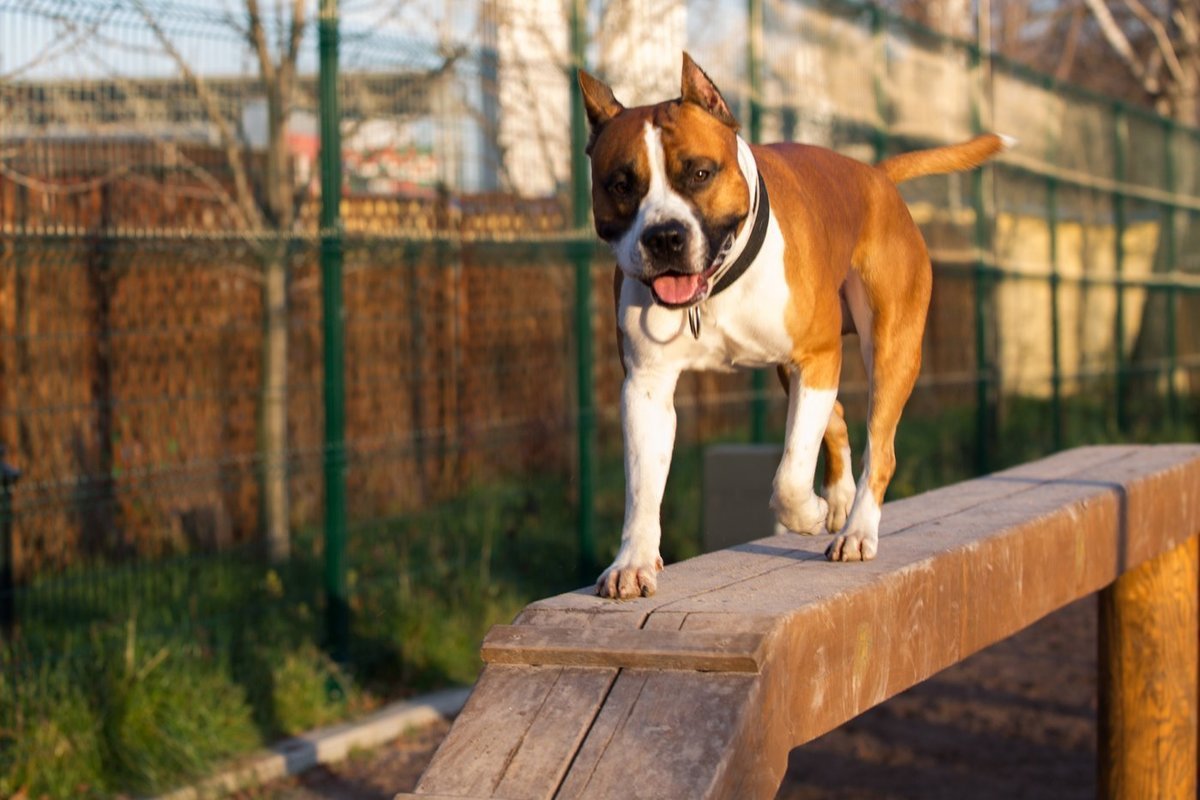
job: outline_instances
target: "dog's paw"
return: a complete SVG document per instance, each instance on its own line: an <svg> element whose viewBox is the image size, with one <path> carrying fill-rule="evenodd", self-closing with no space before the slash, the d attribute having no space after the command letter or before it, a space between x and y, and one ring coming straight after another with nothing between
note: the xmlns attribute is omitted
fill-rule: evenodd
<svg viewBox="0 0 1200 800"><path fill-rule="evenodd" d="M826 529L832 533L837 533L845 526L854 502L855 494L855 484L851 481L839 481L838 483L827 485L823 488L823 493L828 505L828 512L826 520Z"/></svg>
<svg viewBox="0 0 1200 800"><path fill-rule="evenodd" d="M653 596L657 588L657 574L663 570L663 562L661 557L656 555L652 560L647 559L640 562L633 559L624 559L619 555L617 559L597 580L596 591L599 596L614 599L628 599Z"/></svg>
<svg viewBox="0 0 1200 800"><path fill-rule="evenodd" d="M799 534L812 535L824 533L826 521L829 515L829 506L825 499L810 493L803 501L796 503L784 502L777 496L772 498L771 505L775 512L778 523L787 530Z"/></svg>
<svg viewBox="0 0 1200 800"><path fill-rule="evenodd" d="M872 560L876 555L878 547L878 538L861 533L852 533L838 534L826 550L825 555L831 561L847 562Z"/></svg>

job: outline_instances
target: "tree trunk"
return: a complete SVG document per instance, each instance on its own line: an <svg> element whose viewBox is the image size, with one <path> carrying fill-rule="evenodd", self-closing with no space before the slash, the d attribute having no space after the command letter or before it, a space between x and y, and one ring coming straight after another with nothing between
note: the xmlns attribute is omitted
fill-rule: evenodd
<svg viewBox="0 0 1200 800"><path fill-rule="evenodd" d="M268 557L273 562L285 561L290 555L288 476L288 448L289 442L287 420L288 396L287 372L288 354L288 265L286 240L280 239L266 244L264 260L263 300L264 320L263 382L261 404L263 511Z"/></svg>
<svg viewBox="0 0 1200 800"><path fill-rule="evenodd" d="M266 197L269 222L280 235L265 248L263 294L264 322L262 417L263 511L268 557L273 562L285 561L290 555L288 474L289 435L287 422L288 402L288 239L292 226L291 186L286 145L286 110L284 100L289 90L281 74L279 81L268 89L268 141L266 157Z"/></svg>

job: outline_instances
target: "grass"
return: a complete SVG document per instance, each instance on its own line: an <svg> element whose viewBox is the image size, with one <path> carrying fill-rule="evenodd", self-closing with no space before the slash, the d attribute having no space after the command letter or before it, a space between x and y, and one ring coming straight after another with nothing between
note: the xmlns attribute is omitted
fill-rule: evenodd
<svg viewBox="0 0 1200 800"><path fill-rule="evenodd" d="M348 663L336 664L326 655L320 590L323 553L316 530L297 531L291 562L272 568L247 551L77 572L26 586L17 604L22 636L0 650L0 796L96 797L161 791L204 775L223 759L282 737L362 713L387 701L441 685L472 682L479 670L478 643L491 624L509 621L529 600L578 587L595 577L580 574L571 479L561 473L484 484L420 513L353 525L348 556L352 627ZM971 476L974 471L975 412L963 408L928 418L905 418L898 433L899 466L889 494L896 498ZM699 553L702 446L682 442L676 453L663 507L663 555L670 563ZM1043 455L1054 448L1054 427L1044 400L1011 400L996 417L994 468ZM601 458L597 478L598 562L605 563L616 551L623 508L623 479L619 452L614 447ZM1102 405L1077 403L1068 410L1067 443L1120 441ZM1190 410L1190 424L1172 429L1151 416L1131 437L1139 441L1197 439L1197 412ZM865 439L860 425L851 434L857 448Z"/></svg>

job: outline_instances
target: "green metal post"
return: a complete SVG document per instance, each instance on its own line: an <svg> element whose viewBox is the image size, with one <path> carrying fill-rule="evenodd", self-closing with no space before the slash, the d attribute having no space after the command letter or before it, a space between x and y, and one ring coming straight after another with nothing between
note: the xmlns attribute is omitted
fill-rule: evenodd
<svg viewBox="0 0 1200 800"><path fill-rule="evenodd" d="M1174 150L1176 125L1171 118L1163 118L1164 140L1164 185L1173 198L1164 206L1166 225L1164 246L1167 271L1173 276L1167 281L1166 296L1166 343L1168 410L1168 417L1173 427L1182 423L1181 410L1176 382L1177 362L1177 285L1174 276L1177 271L1177 234L1178 210L1173 197L1176 190Z"/></svg>
<svg viewBox="0 0 1200 800"><path fill-rule="evenodd" d="M1122 187L1126 178L1125 155L1128 142L1127 120L1124 108L1116 103L1113 107L1114 159L1114 178L1118 187L1113 193L1114 233L1115 307L1114 340L1116 376L1116 410L1118 430L1125 433L1128 429L1128 366L1124 351L1125 347L1124 235L1126 226L1125 207L1125 195Z"/></svg>
<svg viewBox="0 0 1200 800"><path fill-rule="evenodd" d="M870 4L869 9L873 56L873 92L879 124L872 126L871 136L875 162L881 161L886 155L888 141L887 130L888 125L887 112L886 78L887 66L887 52L883 12L876 4Z"/></svg>
<svg viewBox="0 0 1200 800"><path fill-rule="evenodd" d="M571 246L575 280L575 320L577 396L578 503L579 570L583 581L595 578L595 509L594 505L595 437L594 349L592 321L591 247L581 240ZM590 211L589 163L585 152L588 130L582 96L578 88L578 75L584 64L586 44L586 0L573 0L570 13L572 59L570 95L571 99L571 154L572 222L577 233L582 233L589 223Z"/></svg>
<svg viewBox="0 0 1200 800"><path fill-rule="evenodd" d="M975 216L974 233L976 255L973 271L975 291L976 406L976 473L983 474L989 472L992 465L991 363L988 352L987 309L991 277L983 255L990 247L984 195L984 169L978 169L971 172L972 188L972 202ZM973 94L971 111L972 127L977 134L982 130L981 94L984 90L985 76L982 56L979 48L971 48L971 70L975 76L976 90Z"/></svg>
<svg viewBox="0 0 1200 800"><path fill-rule="evenodd" d="M340 216L341 184L341 149L338 86L339 17L338 0L321 0L319 15L319 98L321 149L321 187L322 199L320 219L322 290L325 428L324 457L324 476L326 497L324 586L327 606L327 636L332 657L338 662L348 659L349 619L345 555L346 551L346 451L345 447L343 303L342 296L342 232Z"/></svg>
<svg viewBox="0 0 1200 800"><path fill-rule="evenodd" d="M1053 442L1055 450L1063 450L1065 443L1062 409L1062 382L1060 328L1060 288L1061 280L1058 257L1058 226L1057 181L1054 177L1047 177L1046 182L1046 213L1049 232L1049 251L1050 271L1049 282L1051 299L1052 373L1052 408Z"/></svg>
<svg viewBox="0 0 1200 800"><path fill-rule="evenodd" d="M762 0L748 0L748 23L749 29L747 53L747 65L750 89L748 123L748 133L751 143L760 143L762 135L762 72L763 34L763 13ZM767 405L766 398L767 384L766 371L758 368L751 373L751 441L761 444L767 440Z"/></svg>

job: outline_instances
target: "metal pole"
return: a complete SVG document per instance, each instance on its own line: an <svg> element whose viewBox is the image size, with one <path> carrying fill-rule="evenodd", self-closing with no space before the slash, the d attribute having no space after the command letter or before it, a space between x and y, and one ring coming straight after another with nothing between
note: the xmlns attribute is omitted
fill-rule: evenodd
<svg viewBox="0 0 1200 800"><path fill-rule="evenodd" d="M1118 184L1112 195L1115 241L1114 246L1115 298L1114 342L1116 377L1116 409L1118 430L1125 433L1128 429L1128 366L1124 350L1125 343L1124 236L1126 226L1124 184L1126 178L1125 155L1128 140L1127 121L1123 107L1117 103L1113 108L1114 181Z"/></svg>
<svg viewBox="0 0 1200 800"><path fill-rule="evenodd" d="M576 341L578 496L579 568L582 580L595 578L595 509L594 505L595 435L594 350L592 322L591 246L581 239L570 246L575 282L575 337ZM570 74L572 223L575 230L580 233L588 226L590 215L590 190L589 163L585 152L588 130L582 96L578 88L578 75L584 64L586 44L586 0L573 0L570 8L571 66Z"/></svg>
<svg viewBox="0 0 1200 800"><path fill-rule="evenodd" d="M869 7L870 27L872 42L873 66L872 86L877 120L877 124L872 126L871 135L874 159L877 163L886 156L888 145L888 102L886 86L887 57L886 33L882 9L872 3Z"/></svg>
<svg viewBox="0 0 1200 800"><path fill-rule="evenodd" d="M1049 231L1050 289L1051 300L1052 370L1052 409L1053 441L1055 450L1061 450L1065 446L1063 426L1062 403L1062 383L1060 329L1061 325L1059 308L1061 279L1058 258L1058 225L1057 180L1050 176L1046 181L1046 212Z"/></svg>
<svg viewBox="0 0 1200 800"><path fill-rule="evenodd" d="M319 16L319 101L321 148L321 186L322 198L320 220L323 322L324 394L325 418L324 473L326 501L324 586L327 605L327 637L332 657L338 662L348 658L349 619L346 567L346 461L344 395L344 358L342 278L343 241L340 208L342 179L341 160L340 113L338 101L339 0L321 0Z"/></svg>
<svg viewBox="0 0 1200 800"><path fill-rule="evenodd" d="M1174 277L1177 271L1177 233L1178 209L1173 198L1176 188L1174 151L1176 126L1172 118L1163 118L1164 140L1164 165L1165 187L1172 198L1164 207L1166 222L1165 240L1166 260L1166 270L1171 276L1166 289L1166 342L1168 409L1168 417L1173 427L1181 424L1181 410L1176 382L1177 362L1177 283Z"/></svg>
<svg viewBox="0 0 1200 800"><path fill-rule="evenodd" d="M762 134L762 93L763 9L761 0L748 0L748 30L747 65L750 89L748 123L748 133L751 143L760 143ZM751 372L751 440L756 443L766 442L767 413L766 390L767 385L766 372L760 368Z"/></svg>
<svg viewBox="0 0 1200 800"><path fill-rule="evenodd" d="M8 641L12 640L16 625L14 551L12 532L12 490L21 475L20 471L5 463L6 447L0 444L0 631Z"/></svg>
<svg viewBox="0 0 1200 800"><path fill-rule="evenodd" d="M1052 437L1054 450L1064 449L1066 440L1062 404L1062 387L1063 383L1061 341L1061 317L1060 306L1062 279L1059 260L1059 213L1058 196L1059 180L1052 175L1045 178L1046 186L1046 215L1049 238L1049 276L1051 327L1051 352L1052 368L1051 381L1052 395L1051 399ZM1059 141L1052 137L1047 140L1047 159L1052 163L1057 163L1059 156ZM1056 91L1056 82L1051 76L1044 76L1042 86L1049 95Z"/></svg>
<svg viewBox="0 0 1200 800"><path fill-rule="evenodd" d="M991 468L992 419L991 398L991 366L988 351L987 320L986 316L991 278L983 255L989 248L990 243L984 196L984 169L977 169L971 173L972 187L972 202L975 216L974 233L976 256L973 270L975 289L976 409L976 474L986 474ZM976 89L972 97L972 127L976 133L982 131L982 97L987 77L983 57L978 47L972 47L970 53L971 67L976 79Z"/></svg>

